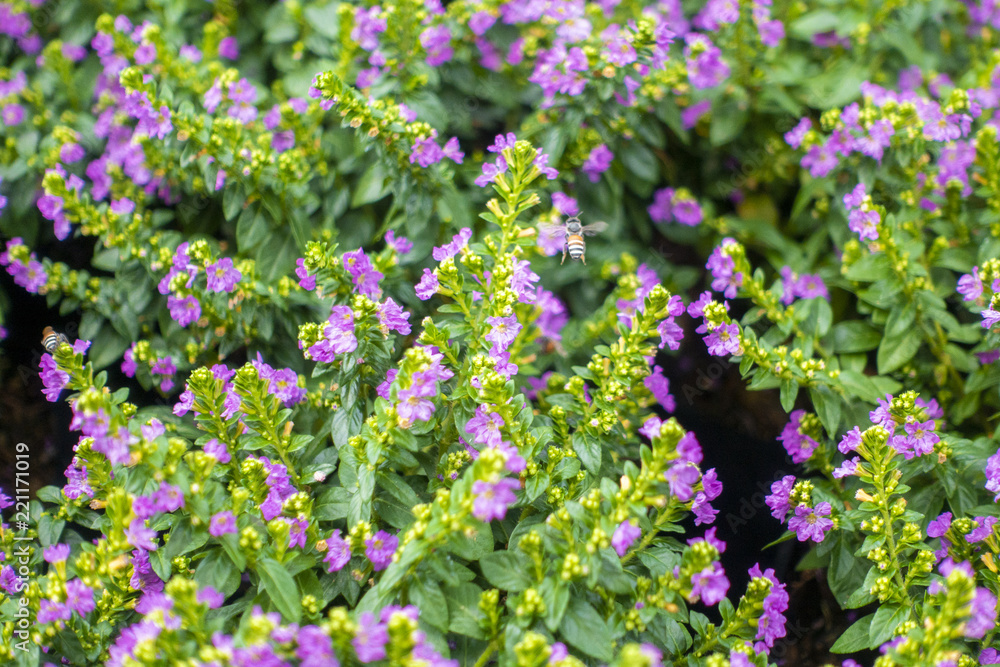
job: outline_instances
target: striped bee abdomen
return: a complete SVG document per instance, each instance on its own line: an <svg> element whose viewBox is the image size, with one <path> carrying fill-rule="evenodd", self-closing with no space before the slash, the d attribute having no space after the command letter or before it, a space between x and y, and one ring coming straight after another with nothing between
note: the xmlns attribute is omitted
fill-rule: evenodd
<svg viewBox="0 0 1000 667"><path fill-rule="evenodd" d="M584 254L585 248L585 243L582 235L572 234L567 236L566 244L570 255L574 260L579 259Z"/></svg>

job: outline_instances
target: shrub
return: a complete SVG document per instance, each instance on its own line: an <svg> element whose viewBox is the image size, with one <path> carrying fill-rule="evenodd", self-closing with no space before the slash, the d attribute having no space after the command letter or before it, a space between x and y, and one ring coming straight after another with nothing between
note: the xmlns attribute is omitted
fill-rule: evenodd
<svg viewBox="0 0 1000 667"><path fill-rule="evenodd" d="M172 0L164 5L0 2L3 264L17 285L79 319L78 336L47 333L39 371L47 400L68 399L79 440L64 484L29 496L23 477L3 496L0 654L13 664L236 664L767 665L784 633L789 596L772 569L752 566L746 591L732 602L712 505L723 491L696 438L675 419L665 359L702 338L710 354L735 361L752 390L776 390L790 421L778 439L801 474L776 480L766 503L790 538L814 545L801 566L823 569L841 608L864 611L831 649L843 655L881 648L878 665L967 665L996 663L999 452L993 440L1000 282L1000 149L996 126L999 19L990 5L935 0L873 5L711 1L696 9L673 2L456 2L213 4ZM58 243L94 251L86 267L48 257ZM706 274L664 256L678 250L706 259ZM585 251L566 230L575 215L588 228ZM18 444L18 471L30 469L30 447ZM117 368L139 384L119 388Z"/></svg>

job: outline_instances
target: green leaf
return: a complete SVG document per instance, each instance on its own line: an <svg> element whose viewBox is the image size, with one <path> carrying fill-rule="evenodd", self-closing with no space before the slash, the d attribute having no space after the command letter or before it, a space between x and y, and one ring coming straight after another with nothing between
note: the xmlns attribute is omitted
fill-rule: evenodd
<svg viewBox="0 0 1000 667"><path fill-rule="evenodd" d="M224 188L223 195L223 211L227 220L233 220L241 211L245 202L241 187L236 183L231 183L229 186Z"/></svg>
<svg viewBox="0 0 1000 667"><path fill-rule="evenodd" d="M301 596L294 578L288 572L283 565L270 558L262 558L257 561L256 569L265 590L286 622L293 622L298 623L301 619Z"/></svg>
<svg viewBox="0 0 1000 667"><path fill-rule="evenodd" d="M482 640L484 636L479 624L483 616L479 606L481 591L479 587L469 581L456 586L445 589L449 621L448 631Z"/></svg>
<svg viewBox="0 0 1000 667"><path fill-rule="evenodd" d="M602 449L599 441L581 430L577 430L572 437L572 442L573 448L585 469L593 475L597 475L601 466Z"/></svg>
<svg viewBox="0 0 1000 667"><path fill-rule="evenodd" d="M780 387L780 402L782 407L785 411L790 413L794 408L795 402L799 389L798 383L793 380L782 380Z"/></svg>
<svg viewBox="0 0 1000 667"><path fill-rule="evenodd" d="M560 633L567 642L588 655L600 660L609 662L613 659L615 642L605 621L592 606L581 597L572 597L560 627Z"/></svg>
<svg viewBox="0 0 1000 667"><path fill-rule="evenodd" d="M896 628L910 618L910 611L908 607L900 607L890 604L883 604L875 613L869 629L869 647L874 648L882 645L894 635Z"/></svg>
<svg viewBox="0 0 1000 667"><path fill-rule="evenodd" d="M420 618L430 625L443 631L447 631L449 626L449 613L448 601L436 582L415 577L409 588L411 600L420 610Z"/></svg>
<svg viewBox="0 0 1000 667"><path fill-rule="evenodd" d="M352 193L351 207L356 208L380 200L388 193L386 169L380 161L376 160L366 170L359 180Z"/></svg>
<svg viewBox="0 0 1000 667"><path fill-rule="evenodd" d="M923 341L921 331L917 328L909 328L896 335L883 338L879 346L877 355L878 374L883 375L893 372L907 363L915 356Z"/></svg>
<svg viewBox="0 0 1000 667"><path fill-rule="evenodd" d="M842 403L840 397L828 387L824 385L811 388L809 392L817 415L830 437L835 438L838 432L838 428L842 410Z"/></svg>
<svg viewBox="0 0 1000 667"><path fill-rule="evenodd" d="M864 321L854 320L838 323L832 327L833 351L837 353L852 353L869 351L877 347L882 338L882 334Z"/></svg>
<svg viewBox="0 0 1000 667"><path fill-rule="evenodd" d="M223 549L213 548L208 554L198 565L195 571L194 579L201 586L211 586L227 597L236 591L240 583L240 573Z"/></svg>
<svg viewBox="0 0 1000 667"><path fill-rule="evenodd" d="M525 590L532 585L532 580L528 575L530 563L519 551L495 551L479 560L479 564L483 575L491 585L504 591L520 592Z"/></svg>
<svg viewBox="0 0 1000 667"><path fill-rule="evenodd" d="M869 629L875 614L870 614L855 622L852 626L845 631L830 649L831 652L839 654L852 653L868 649L869 645Z"/></svg>

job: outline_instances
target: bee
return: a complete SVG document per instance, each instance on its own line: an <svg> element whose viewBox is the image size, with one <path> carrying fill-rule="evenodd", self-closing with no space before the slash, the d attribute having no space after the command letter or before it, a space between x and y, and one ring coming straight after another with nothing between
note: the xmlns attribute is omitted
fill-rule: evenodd
<svg viewBox="0 0 1000 667"><path fill-rule="evenodd" d="M41 342L48 353L54 353L62 343L69 343L68 338L64 335L55 331L52 327L48 326L43 329L43 338Z"/></svg>
<svg viewBox="0 0 1000 667"><path fill-rule="evenodd" d="M586 226L582 225L578 216L573 216L560 223L543 223L539 226L541 232L556 238L565 236L565 242L561 264L565 261L567 253L573 260L580 259L585 265L585 252L586 246L583 236L593 236L607 229L607 222L598 221Z"/></svg>

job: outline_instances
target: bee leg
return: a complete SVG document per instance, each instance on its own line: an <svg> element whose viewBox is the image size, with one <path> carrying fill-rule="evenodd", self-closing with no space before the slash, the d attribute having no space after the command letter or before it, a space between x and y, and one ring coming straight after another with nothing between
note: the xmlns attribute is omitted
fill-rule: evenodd
<svg viewBox="0 0 1000 667"><path fill-rule="evenodd" d="M581 261L584 265L586 264L585 259L585 255L581 255Z"/></svg>
<svg viewBox="0 0 1000 667"><path fill-rule="evenodd" d="M564 262L566 257L566 250L564 247L564 249L561 262L560 261L561 266Z"/></svg>

